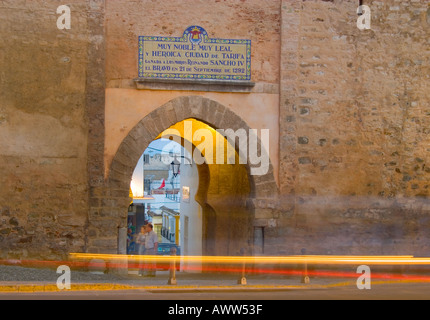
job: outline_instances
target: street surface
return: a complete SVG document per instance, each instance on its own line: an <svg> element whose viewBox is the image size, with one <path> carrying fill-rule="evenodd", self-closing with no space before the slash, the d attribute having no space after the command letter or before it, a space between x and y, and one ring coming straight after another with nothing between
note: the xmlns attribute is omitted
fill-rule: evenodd
<svg viewBox="0 0 430 320"><path fill-rule="evenodd" d="M285 319L291 317L299 312L307 318L319 319L323 315L337 316L343 318L357 314L368 315L372 312L372 318L396 318L400 309L412 314L423 314L425 306L415 304L413 308L404 309L397 303L401 300L430 300L430 285L426 283L403 283L401 284L380 284L372 286L370 290L359 290L355 285L314 288L300 288L280 291L264 290L252 290L239 292L225 289L215 289L206 291L202 289L170 289L156 290L138 289L117 291L113 290L101 291L73 291L30 293L0 293L0 300L16 300L14 301L3 301L6 306L13 307L13 303L17 303L16 307L20 309L20 316L27 312L29 316L33 316L35 308L26 308L26 303L36 303L36 309L43 308L50 311L49 304L44 305L39 303L52 303L56 310L64 310L71 317L81 317L85 311L85 318L89 317L100 318L105 316L110 318L116 310L121 310L122 315L131 312L154 315L161 319L212 319L235 318L258 319L279 319L281 314ZM355 304L351 309L337 304L341 301ZM373 300L378 300L378 307L365 305ZM387 300L392 304L387 306L381 300ZM323 303L320 307L314 303ZM67 304L73 302L73 307Z"/></svg>

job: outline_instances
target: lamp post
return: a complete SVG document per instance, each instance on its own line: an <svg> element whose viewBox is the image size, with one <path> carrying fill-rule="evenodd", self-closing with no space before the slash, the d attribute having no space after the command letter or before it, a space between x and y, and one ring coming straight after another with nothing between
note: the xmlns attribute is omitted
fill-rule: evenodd
<svg viewBox="0 0 430 320"><path fill-rule="evenodd" d="M180 174L180 167L181 163L177 158L178 156L175 153L174 158L174 159L170 164L170 168L172 171L171 186L172 184L172 193L175 188L174 183L175 178ZM190 166L192 166L192 160L182 155L179 156L179 157L185 159L188 161ZM172 151L169 153L171 157L172 155L173 157L173 153Z"/></svg>
<svg viewBox="0 0 430 320"><path fill-rule="evenodd" d="M176 178L176 177L179 173L180 166L180 162L177 159L175 154L175 159L171 162L170 166L172 170L173 173L173 177Z"/></svg>
<svg viewBox="0 0 430 320"><path fill-rule="evenodd" d="M173 161L171 162L170 167L172 171L172 177L171 181L172 189L172 196L173 198L174 186L174 180L179 174L180 167L180 163L177 159L175 154L175 157Z"/></svg>

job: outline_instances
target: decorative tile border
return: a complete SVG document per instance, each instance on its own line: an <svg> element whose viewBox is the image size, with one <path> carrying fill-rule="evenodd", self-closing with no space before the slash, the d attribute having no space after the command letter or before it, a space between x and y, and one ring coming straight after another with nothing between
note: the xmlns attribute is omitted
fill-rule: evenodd
<svg viewBox="0 0 430 320"><path fill-rule="evenodd" d="M182 37L143 36L139 36L139 78L170 79L217 80L246 81L251 81L251 40L233 39L214 39L210 38L205 30L198 26L190 26L184 32Z"/></svg>

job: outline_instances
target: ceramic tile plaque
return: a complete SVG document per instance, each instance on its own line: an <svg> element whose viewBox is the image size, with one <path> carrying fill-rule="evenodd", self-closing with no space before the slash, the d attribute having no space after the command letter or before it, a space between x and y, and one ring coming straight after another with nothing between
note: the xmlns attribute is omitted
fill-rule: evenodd
<svg viewBox="0 0 430 320"><path fill-rule="evenodd" d="M144 36L139 37L139 78L170 79L219 80L244 81L251 80L251 40L229 39L214 39L210 38L205 30L198 26L191 26L185 30L182 37Z"/></svg>

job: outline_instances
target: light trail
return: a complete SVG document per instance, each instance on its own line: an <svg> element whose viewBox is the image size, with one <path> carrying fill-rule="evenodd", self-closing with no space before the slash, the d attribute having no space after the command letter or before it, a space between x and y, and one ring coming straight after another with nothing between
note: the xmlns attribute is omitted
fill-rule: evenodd
<svg viewBox="0 0 430 320"><path fill-rule="evenodd" d="M372 265L377 266L430 266L430 258L418 258L411 256L331 256L324 255L288 256L273 256L267 257L259 256L169 256L155 255L151 256L137 255L102 254L80 253L70 253L68 261L15 260L0 260L0 265L9 265L38 268L55 268L61 265L67 265L72 268L89 270L99 268L136 270L140 268L148 269L152 268L168 270L174 265L183 272L220 273L256 275L283 276L296 276L301 277L305 274L311 277L356 278L359 274L352 271L339 271L340 266ZM430 276L427 275L429 270L425 269L419 269L418 274L411 274L397 273L378 270L372 270L372 279L390 281L430 282Z"/></svg>
<svg viewBox="0 0 430 320"><path fill-rule="evenodd" d="M73 261L82 261L101 260L119 263L120 261L129 263L146 261L164 263L179 262L183 263L216 264L245 264L249 265L272 264L300 264L315 265L319 264L326 265L355 265L359 264L372 265L430 265L430 258L418 258L411 256L337 256L316 255L296 256L166 256L154 255L150 256L107 254L71 253L69 258Z"/></svg>

